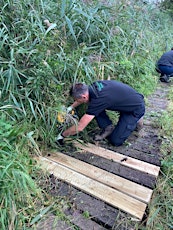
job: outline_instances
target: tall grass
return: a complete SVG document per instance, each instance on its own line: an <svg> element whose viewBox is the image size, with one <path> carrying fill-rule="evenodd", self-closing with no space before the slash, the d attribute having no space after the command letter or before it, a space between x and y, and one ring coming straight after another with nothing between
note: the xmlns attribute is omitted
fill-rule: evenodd
<svg viewBox="0 0 173 230"><path fill-rule="evenodd" d="M21 138L22 133L20 128L13 126L12 122L6 121L5 116L1 116L0 123L0 156L1 154L0 161L0 216L1 220L0 225L0 229L4 230L7 229L19 229L27 221L24 212L28 213L26 207L30 206L34 206L33 201L34 201L33 197L41 197L36 187L35 183L29 174L29 171L31 171L32 163L24 152L21 154L20 150L18 150L22 148L17 145L17 140ZM22 145L22 139L19 144Z"/></svg>
<svg viewBox="0 0 173 230"><path fill-rule="evenodd" d="M36 1L32 3L29 1L10 1L6 2L2 1L1 26L1 35L2 39L1 46L1 83L2 99L21 107L25 117L29 117L33 116L34 120L43 119L44 125L47 114L47 108L52 108L52 120L55 114L54 110L58 109L60 104L65 102L66 92L73 81L84 81L89 83L97 79L117 79L129 84L146 95L150 93L154 88L156 84L156 79L151 76L153 72L156 59L156 49L158 55L158 38L152 35L159 31L159 26L163 20L158 9L151 9L146 5L141 5L140 2L132 2L120 1L116 4L112 0L108 6L95 1L95 3L86 5L81 1L61 1L60 3ZM170 33L168 28L162 27L162 31L161 35L163 39L168 37ZM54 25L48 29L44 23L46 18ZM8 11L13 12L11 16ZM59 97L59 95L64 95L64 97Z"/></svg>
<svg viewBox="0 0 173 230"><path fill-rule="evenodd" d="M39 183L41 184L40 179L41 175L33 160L30 155L32 153L33 156L37 154L41 154L37 145L34 139L34 134L31 132L27 134L27 125L23 128L24 124L20 124L16 125L14 121L7 120L5 115L1 115L0 122L0 192L0 229L5 230L34 229L34 225L44 217L47 213L58 212L61 216L62 203L65 204L65 202L63 202L59 199L53 199L47 196L45 192L38 187Z"/></svg>

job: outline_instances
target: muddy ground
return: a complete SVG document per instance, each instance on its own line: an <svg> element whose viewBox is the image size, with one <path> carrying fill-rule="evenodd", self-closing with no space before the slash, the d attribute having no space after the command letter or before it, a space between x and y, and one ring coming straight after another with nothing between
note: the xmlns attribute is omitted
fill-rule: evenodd
<svg viewBox="0 0 173 230"><path fill-rule="evenodd" d="M133 230L137 220L128 214L121 211L85 193L62 181L60 181L51 174L44 185L45 190L49 192L52 197L59 197L67 201L68 201L68 206L63 207L65 219L59 219L53 214L47 216L37 225L37 230L62 230L67 230L71 229L80 230L101 230L105 229L120 230ZM115 147L104 141L100 142L99 145L103 147L123 154L155 165L160 166L161 153L160 152L160 146L162 142L162 138L158 134L158 129L155 122L166 108L168 103L167 96L169 89L169 84L160 83L155 93L146 99L146 113L144 119L144 128L139 132L133 132L132 134L124 145L120 147ZM144 172L138 172L134 169L130 169L115 162L99 157L87 152L82 154L75 149L76 148L71 146L63 153L86 162L110 172L135 182L150 188L154 190L156 183L156 178ZM145 226L147 219L147 210L139 226ZM106 190L105 195L106 197Z"/></svg>

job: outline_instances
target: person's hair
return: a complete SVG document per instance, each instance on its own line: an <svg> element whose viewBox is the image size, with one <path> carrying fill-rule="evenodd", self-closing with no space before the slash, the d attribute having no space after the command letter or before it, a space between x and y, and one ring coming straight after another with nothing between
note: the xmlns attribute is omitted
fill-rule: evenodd
<svg viewBox="0 0 173 230"><path fill-rule="evenodd" d="M70 93L69 91L70 96L71 96L76 99L77 99L81 98L83 94L85 94L88 90L88 86L85 84L81 83L78 83L74 84L70 89Z"/></svg>

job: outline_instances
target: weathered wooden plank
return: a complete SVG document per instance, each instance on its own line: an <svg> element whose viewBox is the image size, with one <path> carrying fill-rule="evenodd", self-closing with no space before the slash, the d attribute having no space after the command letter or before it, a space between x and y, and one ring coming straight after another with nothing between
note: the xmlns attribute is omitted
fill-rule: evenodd
<svg viewBox="0 0 173 230"><path fill-rule="evenodd" d="M93 196L98 198L109 204L122 210L136 217L141 220L144 214L147 205L144 203L118 191L92 179L87 177L72 170L64 166L54 162L44 157L40 157L35 158L40 162L40 165L50 173L54 174L57 178L65 181Z"/></svg>
<svg viewBox="0 0 173 230"><path fill-rule="evenodd" d="M130 218L130 214L119 212L119 209L116 208L106 203L102 200L96 198L96 197L92 196L89 194L85 193L77 188L73 186L69 186L69 184L64 181L60 180L56 178L57 182L58 182L58 186L56 186L56 192L55 190L54 195L56 194L57 196L64 197L68 198L68 202L69 202L71 208L67 207L64 211L66 215L73 214L71 213L75 210L80 210L80 212L86 212L91 215L89 216L92 218L98 223L103 223L104 226L105 224L111 228L115 223L115 221L125 215L128 218ZM52 178L56 177L53 175L51 175Z"/></svg>
<svg viewBox="0 0 173 230"><path fill-rule="evenodd" d="M66 229L70 230L75 229L71 227L68 223L57 218L57 216L55 216L52 214L47 214L49 215L45 215L40 222L39 221L35 229L36 230L68 230Z"/></svg>
<svg viewBox="0 0 173 230"><path fill-rule="evenodd" d="M78 142L74 142L75 146L81 149L89 152L104 158L118 162L118 163L134 169L142 171L155 176L156 177L158 176L160 169L160 167L151 164L146 162L141 161L137 159L133 158L127 156L104 148L94 145L90 143L86 144L82 144Z"/></svg>
<svg viewBox="0 0 173 230"><path fill-rule="evenodd" d="M72 215L68 216L69 220L74 224L81 230L106 230L106 228L87 218L86 218L79 213L79 211L75 210L77 211L74 211Z"/></svg>
<svg viewBox="0 0 173 230"><path fill-rule="evenodd" d="M140 185L116 175L108 172L104 170L81 161L74 158L58 152L55 153L50 155L51 156L45 157L50 160L54 161L63 165L86 176L102 183L108 186L116 189L128 195L144 202L147 203L151 200L152 190L141 185Z"/></svg>
<svg viewBox="0 0 173 230"><path fill-rule="evenodd" d="M117 162L101 157L98 156L86 151L84 151L81 153L80 149L79 151L71 152L72 153L66 152L65 154L75 158L76 159L83 161L96 167L98 167L104 170L126 179L134 182L135 183L139 184L151 189L155 188L156 180L157 178L154 176L145 172L140 171L133 168L127 167L124 165L122 165Z"/></svg>

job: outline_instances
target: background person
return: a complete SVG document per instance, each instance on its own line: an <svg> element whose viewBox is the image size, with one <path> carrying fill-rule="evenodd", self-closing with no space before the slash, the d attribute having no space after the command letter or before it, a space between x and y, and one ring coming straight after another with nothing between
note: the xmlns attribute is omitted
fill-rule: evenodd
<svg viewBox="0 0 173 230"><path fill-rule="evenodd" d="M159 70L161 74L160 79L163 82L169 82L170 80L171 74L173 77L173 49L172 47L170 51L164 53L157 62L157 69Z"/></svg>
<svg viewBox="0 0 173 230"><path fill-rule="evenodd" d="M84 128L95 118L99 126L102 130L101 134L95 136L95 141L99 141L104 139L108 137L108 139L113 145L118 146L122 145L124 142L135 129L137 126L142 124L141 119L145 112L145 106L144 99L143 95L134 90L134 89L126 84L113 80L105 80L101 81L97 81L89 86L82 83L78 83L73 86L70 91L70 95L74 98L75 102L68 108L68 110L72 109L83 103L88 103L88 107L86 113L82 116L77 125L72 126L57 136L57 144L63 142L64 137L77 134L79 132L83 131ZM106 110L117 111L120 113L119 120L116 126L113 125L112 122L106 113Z"/></svg>

